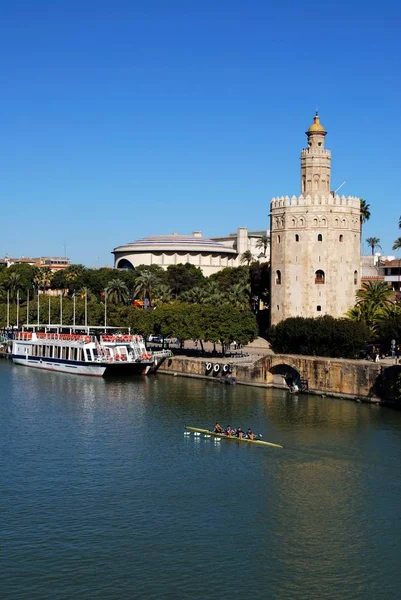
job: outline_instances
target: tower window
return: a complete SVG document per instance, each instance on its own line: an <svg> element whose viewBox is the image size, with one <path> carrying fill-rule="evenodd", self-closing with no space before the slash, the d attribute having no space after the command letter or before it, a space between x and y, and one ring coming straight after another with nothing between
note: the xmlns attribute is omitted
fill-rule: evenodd
<svg viewBox="0 0 401 600"><path fill-rule="evenodd" d="M277 238L277 243L280 243L281 241L280 235L278 235Z"/></svg>
<svg viewBox="0 0 401 600"><path fill-rule="evenodd" d="M343 242L343 236L342 233L339 237L339 242Z"/></svg>
<svg viewBox="0 0 401 600"><path fill-rule="evenodd" d="M320 312L321 312L321 305L317 305L317 311Z"/></svg>
<svg viewBox="0 0 401 600"><path fill-rule="evenodd" d="M322 234L318 234L318 241L322 241Z"/></svg>
<svg viewBox="0 0 401 600"><path fill-rule="evenodd" d="M297 233L295 236L295 241L298 242L299 242L299 236Z"/></svg>
<svg viewBox="0 0 401 600"><path fill-rule="evenodd" d="M278 270L276 272L276 279L275 281L276 285L281 285L281 272L282 271Z"/></svg>
<svg viewBox="0 0 401 600"><path fill-rule="evenodd" d="M358 273L355 269L354 274L354 285L357 285L358 283Z"/></svg>
<svg viewBox="0 0 401 600"><path fill-rule="evenodd" d="M317 270L315 273L315 284L325 284L325 275L324 271L320 270Z"/></svg>

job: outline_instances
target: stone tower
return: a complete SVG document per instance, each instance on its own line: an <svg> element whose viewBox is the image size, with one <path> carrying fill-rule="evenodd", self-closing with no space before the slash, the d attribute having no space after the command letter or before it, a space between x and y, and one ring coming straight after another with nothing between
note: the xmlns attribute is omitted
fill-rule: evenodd
<svg viewBox="0 0 401 600"><path fill-rule="evenodd" d="M360 284L360 198L339 196L330 191L331 152L324 149L325 131L317 114L313 123L306 133L309 146L301 152L301 196L273 198L271 202L271 268L272 272L271 293L271 323L275 324L284 319L295 316L316 317L327 314L341 318L355 302L355 293Z"/></svg>

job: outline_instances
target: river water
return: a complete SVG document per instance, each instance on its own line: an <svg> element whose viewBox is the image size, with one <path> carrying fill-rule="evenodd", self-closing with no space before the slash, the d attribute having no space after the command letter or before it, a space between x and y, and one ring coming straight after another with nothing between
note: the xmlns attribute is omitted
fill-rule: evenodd
<svg viewBox="0 0 401 600"><path fill-rule="evenodd" d="M375 600L401 598L401 413L384 408L310 396L292 396L282 391L214 383L161 375L127 380L107 380L41 372L0 361L0 446L1 450L0 533L0 597L5 600L137 599L237 599L241 598L289 600L332 599ZM284 450L182 435L184 425L210 427L217 419L224 425L251 427L267 440L284 444Z"/></svg>

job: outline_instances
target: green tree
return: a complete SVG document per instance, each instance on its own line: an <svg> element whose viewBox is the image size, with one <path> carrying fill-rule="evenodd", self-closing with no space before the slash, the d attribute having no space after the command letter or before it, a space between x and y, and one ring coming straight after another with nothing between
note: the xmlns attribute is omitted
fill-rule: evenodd
<svg viewBox="0 0 401 600"><path fill-rule="evenodd" d="M361 351L365 346L369 338L369 330L365 324L344 319L336 319L327 315L316 319L297 317L287 319L272 327L269 332L269 338L275 352L289 354L311 355L348 358L358 358Z"/></svg>
<svg viewBox="0 0 401 600"><path fill-rule="evenodd" d="M105 291L106 295L108 301L115 304L127 304L129 297L129 292L126 284L120 279L116 277L110 281L108 286Z"/></svg>
<svg viewBox="0 0 401 600"><path fill-rule="evenodd" d="M246 266L242 266L235 268L227 267L218 272L213 274L208 278L208 282L215 282L218 284L220 291L225 292L232 286L238 283L248 283L250 280L250 269ZM258 262L253 264L259 264Z"/></svg>
<svg viewBox="0 0 401 600"><path fill-rule="evenodd" d="M135 284L134 292L135 296L141 296L144 301L147 297L151 305L154 294L160 283L158 276L150 271L144 270L137 278Z"/></svg>
<svg viewBox="0 0 401 600"><path fill-rule="evenodd" d="M200 285L206 280L200 268L188 263L184 264L170 265L167 269L167 282L172 291L175 298L178 298L182 293Z"/></svg>
<svg viewBox="0 0 401 600"><path fill-rule="evenodd" d="M366 203L365 199L361 199L360 202L360 230L361 240L362 238L362 230L363 224L364 224L369 220L371 215L370 210L370 205Z"/></svg>
<svg viewBox="0 0 401 600"><path fill-rule="evenodd" d="M386 305L391 301L392 295L392 291L386 283L382 281L376 282L369 281L360 289L356 292L357 304L358 306L362 306L367 303L372 302L378 306L382 307Z"/></svg>
<svg viewBox="0 0 401 600"><path fill-rule="evenodd" d="M244 263L249 267L249 266L253 261L253 256L250 250L247 250L241 255L240 260L241 264L245 264Z"/></svg>
<svg viewBox="0 0 401 600"><path fill-rule="evenodd" d="M395 250L400 250L401 248L401 236L394 241L394 243L392 249Z"/></svg>
<svg viewBox="0 0 401 600"><path fill-rule="evenodd" d="M16 301L17 301L17 297L21 289L21 276L16 272L9 272L7 280L7 286L9 290L10 294L10 298L15 300Z"/></svg>
<svg viewBox="0 0 401 600"><path fill-rule="evenodd" d="M376 247L381 249L380 240L379 238L374 237L370 237L365 240L371 249L372 257L374 254L374 252Z"/></svg>
<svg viewBox="0 0 401 600"><path fill-rule="evenodd" d="M173 293L171 289L167 284L163 283L162 283L157 286L157 303L160 304L165 304L171 302L173 298Z"/></svg>
<svg viewBox="0 0 401 600"><path fill-rule="evenodd" d="M263 250L263 256L266 257L267 248L269 247L270 243L270 235L266 234L262 234L256 243L256 248L264 249Z"/></svg>

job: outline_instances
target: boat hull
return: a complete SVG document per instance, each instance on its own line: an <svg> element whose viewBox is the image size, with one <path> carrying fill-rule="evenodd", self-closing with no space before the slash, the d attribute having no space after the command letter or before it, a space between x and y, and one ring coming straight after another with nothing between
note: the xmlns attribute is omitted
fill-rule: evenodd
<svg viewBox="0 0 401 600"><path fill-rule="evenodd" d="M145 375L149 372L152 362L138 362L134 363L128 362L111 363L105 362L90 363L82 361L69 361L44 357L41 358L28 355L20 355L12 354L11 357L15 364L38 369L56 372L79 375L100 377L136 375Z"/></svg>
<svg viewBox="0 0 401 600"><path fill-rule="evenodd" d="M201 433L212 436L212 437L216 437L227 440L236 441L240 443L251 444L274 447L279 448L283 448L283 446L281 445L265 441L258 439L253 440L245 437L241 438L234 436L230 436L223 434L218 434L206 429L197 428L188 426L185 426L185 429L189 431Z"/></svg>
<svg viewBox="0 0 401 600"><path fill-rule="evenodd" d="M100 364L92 364L84 362L72 361L63 361L55 359L42 357L42 358L27 356L20 356L11 354L11 358L15 364L27 367L50 371L80 375L102 377L106 371L107 365Z"/></svg>

